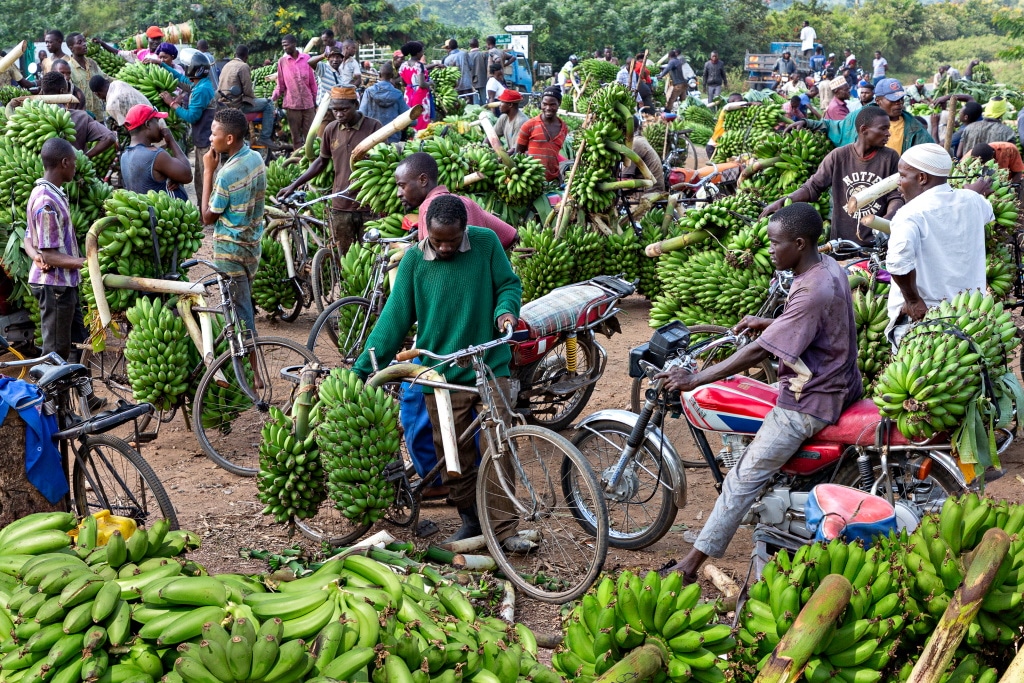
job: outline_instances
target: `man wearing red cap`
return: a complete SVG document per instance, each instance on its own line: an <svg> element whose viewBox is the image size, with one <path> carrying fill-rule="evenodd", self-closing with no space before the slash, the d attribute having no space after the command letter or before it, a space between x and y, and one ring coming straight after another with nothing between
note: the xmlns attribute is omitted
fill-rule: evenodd
<svg viewBox="0 0 1024 683"><path fill-rule="evenodd" d="M183 186L192 181L193 175L186 155L172 135L169 128L160 126L159 122L168 116L149 104L139 104L132 107L125 118L125 125L131 136L130 145L122 151L120 168L122 181L127 190L142 194L151 191L166 192L179 199L187 200L187 194ZM165 141L165 149L154 145L161 140Z"/></svg>
<svg viewBox="0 0 1024 683"><path fill-rule="evenodd" d="M351 172L351 154L356 147L374 132L381 128L380 122L359 112L355 88L335 87L330 92L330 109L335 119L324 128L321 137L320 154L307 170L292 183L280 191L277 196L280 200L291 194L295 189L318 175L324 168L329 160L333 160L334 176L333 192L337 193L349 187ZM368 210L353 200L345 197L334 197L329 221L334 240L343 254L361 237Z"/></svg>
<svg viewBox="0 0 1024 683"><path fill-rule="evenodd" d="M519 131L524 123L528 121L528 117L520 111L520 103L523 97L519 92L511 89L506 89L498 97L500 115L495 125L495 131L505 148L510 151L514 150Z"/></svg>
<svg viewBox="0 0 1024 683"><path fill-rule="evenodd" d="M164 35L162 29L157 26L150 26L146 32L148 43L147 47L137 51L127 50L122 50L104 41L98 37L93 37L91 41L97 44L106 51L119 56L129 62L138 61L144 61L147 57L151 55L155 57L159 47L163 40Z"/></svg>

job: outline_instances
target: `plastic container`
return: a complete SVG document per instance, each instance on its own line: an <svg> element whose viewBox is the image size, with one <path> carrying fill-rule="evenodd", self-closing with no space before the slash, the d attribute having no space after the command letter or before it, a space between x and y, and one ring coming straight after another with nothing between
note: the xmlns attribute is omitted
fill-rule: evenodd
<svg viewBox="0 0 1024 683"><path fill-rule="evenodd" d="M130 518L112 515L109 510L101 510L92 515L97 521L97 547L106 545L113 532L120 531L123 538L127 541L137 529L136 522ZM84 521L79 526L68 532L68 535L77 540L79 530L84 526Z"/></svg>

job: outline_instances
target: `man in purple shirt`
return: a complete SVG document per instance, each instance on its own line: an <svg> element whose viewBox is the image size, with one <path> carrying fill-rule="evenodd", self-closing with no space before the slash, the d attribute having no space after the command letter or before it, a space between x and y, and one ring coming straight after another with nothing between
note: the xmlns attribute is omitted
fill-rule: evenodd
<svg viewBox="0 0 1024 683"><path fill-rule="evenodd" d="M771 354L779 358L779 399L736 466L726 475L721 494L691 550L682 561L670 569L682 572L686 583L695 583L698 569L708 556L723 557L733 535L761 490L809 437L838 420L842 412L863 394L857 362L857 341L850 289L845 271L832 258L819 255L816 244L824 226L814 206L797 202L774 213L768 225L769 248L774 267L780 270L792 270L795 276L785 310L777 320L747 316L735 327L736 332L760 333L760 337L724 361L691 375L681 368L662 373L668 389L687 392L758 365Z"/></svg>
<svg viewBox="0 0 1024 683"><path fill-rule="evenodd" d="M79 253L76 235L71 222L68 201L61 188L62 184L73 180L75 173L75 150L69 142L59 138L51 138L44 143L41 150L44 174L35 184L27 205L27 226L24 243L26 254L33 260L29 272L29 285L40 306L40 321L43 343L43 353L57 352L64 360L72 360L73 343L85 341L86 336L78 292L81 277L80 271L85 261Z"/></svg>
<svg viewBox="0 0 1024 683"><path fill-rule="evenodd" d="M278 76L277 85L271 97L275 101L280 95L291 133L293 147L297 148L304 144L315 115L317 86L313 70L309 64L309 55L297 51L295 35L284 35L281 42L284 53L278 62Z"/></svg>

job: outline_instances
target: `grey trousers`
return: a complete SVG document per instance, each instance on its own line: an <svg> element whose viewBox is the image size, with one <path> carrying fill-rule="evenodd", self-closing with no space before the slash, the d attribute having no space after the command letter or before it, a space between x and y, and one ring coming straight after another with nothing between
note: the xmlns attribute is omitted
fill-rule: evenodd
<svg viewBox="0 0 1024 683"><path fill-rule="evenodd" d="M722 492L693 547L711 557L719 558L723 556L736 531L750 507L764 487L779 470L797 451L801 444L825 427L828 423L807 414L776 407L767 415L763 424L737 464L725 477Z"/></svg>
<svg viewBox="0 0 1024 683"><path fill-rule="evenodd" d="M707 95L709 101L721 95L723 89L723 85L707 85Z"/></svg>

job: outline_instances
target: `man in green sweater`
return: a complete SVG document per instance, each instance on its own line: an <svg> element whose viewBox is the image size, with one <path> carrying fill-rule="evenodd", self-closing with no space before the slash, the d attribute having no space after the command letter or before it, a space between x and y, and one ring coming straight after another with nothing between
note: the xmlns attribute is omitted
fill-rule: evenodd
<svg viewBox="0 0 1024 683"><path fill-rule="evenodd" d="M428 229L427 237L406 253L401 262L393 290L353 369L364 379L373 371L369 354L372 348L380 368L391 362L414 323L418 325L417 346L442 355L496 339L507 325L515 325L521 305L522 287L494 231L467 225L467 211L458 195L440 195L431 202L425 218ZM449 500L458 508L463 525L445 543L481 534L475 501L477 477L475 442L471 440L459 452L462 477L444 480L450 487ZM509 552L525 552L531 545L515 535L516 521L511 502L506 500L492 515L496 522L495 534ZM451 392L455 434L460 435L472 424L474 411L482 409L479 395L468 392ZM499 390L509 397L510 348L506 344L490 350L485 358L497 381L491 385L492 393ZM477 379L472 367L453 366L442 372L450 383L474 387ZM436 452L444 453L438 425L437 406L431 388L423 388L428 412L433 425ZM496 416L509 420L503 405L492 406Z"/></svg>

